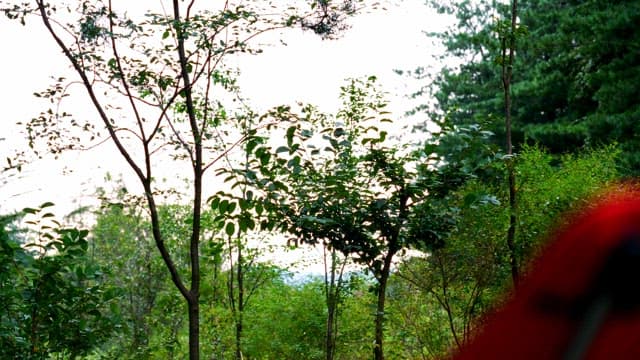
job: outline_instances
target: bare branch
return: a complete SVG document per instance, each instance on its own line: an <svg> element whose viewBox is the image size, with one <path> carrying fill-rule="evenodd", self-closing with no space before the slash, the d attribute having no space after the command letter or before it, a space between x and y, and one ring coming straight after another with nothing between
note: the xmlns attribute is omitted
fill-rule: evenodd
<svg viewBox="0 0 640 360"><path fill-rule="evenodd" d="M143 184L150 209L153 227L158 230L154 232L157 247L161 253L163 259L170 272L173 282L185 298L189 293L184 285L176 268L165 246L161 235L159 231L158 220L158 216L154 198L151 192L150 178L146 177L140 168L133 159L128 151L122 143L116 132L117 130L111 123L101 103L98 99L93 87L92 83L89 79L83 65L77 59L59 36L53 29L47 13L47 7L44 0L36 0L42 20L49 33L71 63L74 69L80 77L89 96L103 123L106 127L118 150Z"/></svg>
<svg viewBox="0 0 640 360"><path fill-rule="evenodd" d="M141 137L143 140L145 151L145 155L147 155L147 141L142 120L129 87L122 65L120 56L118 51L114 29L114 21L113 19L114 15L112 7L112 0L108 0L109 16L109 24L111 45L117 68L120 75L120 79L126 94L126 96L129 101L131 106L140 131ZM150 176L149 169L146 176Z"/></svg>

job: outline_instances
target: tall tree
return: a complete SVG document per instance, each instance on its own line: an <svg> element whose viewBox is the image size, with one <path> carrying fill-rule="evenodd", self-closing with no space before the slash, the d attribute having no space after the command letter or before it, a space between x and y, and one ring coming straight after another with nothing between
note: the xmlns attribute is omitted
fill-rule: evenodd
<svg viewBox="0 0 640 360"><path fill-rule="evenodd" d="M294 123L285 132L286 144L272 148L266 146L255 149L258 168L253 172L259 176L255 183L265 195L263 200L268 208L274 209L271 225L292 235L296 241L311 245L322 244L367 267L377 281L376 292L375 339L374 354L376 359L384 359L383 336L387 284L395 256L410 247L426 249L441 245L446 232L453 223L454 213L437 200L446 197L448 191L464 180L464 172L438 161L444 159L433 155L438 142L434 140L422 149L403 148L387 140L387 132L378 128L387 121L385 109L387 104L380 92L376 91L375 77L365 80L353 80L342 88L343 107L334 118L319 114L310 107L304 107L301 115L294 114L289 108L279 108L271 115Z"/></svg>
<svg viewBox="0 0 640 360"><path fill-rule="evenodd" d="M640 170L636 140L632 135L638 121L638 87L632 85L638 81L638 68L640 64L636 49L640 43L640 32L635 25L640 20L640 4L635 1L604 2L592 0L562 2L542 0L534 0L519 4L518 16L520 27L529 30L527 40L518 43L517 56L518 71L512 78L512 96L515 101L512 111L513 145L517 147L524 142L539 143L556 154L604 144L619 143L623 152L620 164L629 175ZM447 53L458 59L457 65L447 67L435 78L437 105L441 111L450 114L459 123L480 123L496 133L495 142L504 144L505 132L501 115L504 111L504 98L494 90L500 86L501 79L500 68L493 65L502 59L500 37L493 36L496 23L494 18L510 18L510 5L495 1L458 1L452 2L432 1L441 11L455 14L458 20L457 26L442 34L437 34L447 48Z"/></svg>
<svg viewBox="0 0 640 360"><path fill-rule="evenodd" d="M276 15L260 3L236 4L225 1L217 11L197 10L195 1L184 2L173 0L168 11L134 15L115 8L111 1L83 1L67 6L43 0L36 0L19 5L0 4L6 16L24 21L29 14L39 17L52 39L68 60L97 115L97 119L80 120L59 108L71 82L62 77L49 89L37 95L57 104L26 124L32 146L37 149L37 139L46 139L47 151L55 154L70 148L83 148L82 134L86 134L90 142L100 138L104 130L141 185L148 206L155 243L173 283L187 304L189 323L189 351L191 360L200 357L200 257L202 198L205 173L221 156L243 140L241 133L235 140L228 127L234 122L227 114L220 91L235 96L234 81L224 63L225 56L239 52L258 53L258 49L249 45L250 40L267 31L299 25L326 37L335 35L345 16L355 12L357 6L352 2L311 1L311 12L301 15L295 7ZM181 161L191 173L189 179L192 211L187 275L183 275L167 246L161 228L156 195L160 186L156 180L158 167L169 159Z"/></svg>
<svg viewBox="0 0 640 360"><path fill-rule="evenodd" d="M514 156L512 140L512 107L511 86L513 75L514 62L516 47L516 42L519 33L517 25L518 11L518 4L517 0L513 0L511 7L511 16L508 22L498 22L497 30L501 44L501 56L499 60L501 68L501 73L504 97L504 105L507 171L509 195L509 206L510 210L509 225L507 232L507 245L510 251L510 263L513 285L517 286L519 279L519 272L515 242L517 223L517 205L516 174L514 162Z"/></svg>

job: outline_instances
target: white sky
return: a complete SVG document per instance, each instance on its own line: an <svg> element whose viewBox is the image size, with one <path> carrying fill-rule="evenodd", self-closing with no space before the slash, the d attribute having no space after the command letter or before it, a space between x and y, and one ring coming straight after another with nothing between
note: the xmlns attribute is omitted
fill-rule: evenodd
<svg viewBox="0 0 640 360"><path fill-rule="evenodd" d="M258 56L241 59L238 64L241 71L240 85L244 96L257 108L263 110L276 105L293 103L299 101L316 104L324 112L336 112L339 106L338 93L345 78L376 75L386 91L390 92L391 108L397 120L412 106L406 95L417 88L416 82L393 73L393 69L411 70L417 67L433 65L433 56L441 50L433 46L423 32L443 29L451 20L444 15L438 15L427 7L422 0L404 0L386 10L361 14L350 20L351 27L340 40L323 41L310 32L291 31L285 35L286 47L278 44L265 48L265 52ZM30 20L25 27L2 16L0 20L0 48L5 49L4 56L0 57L0 77L5 85L0 88L0 140L0 161L11 155L15 148L26 149L26 142L22 128L14 123L36 117L48 105L33 97L34 92L42 90L52 83L51 78L68 71L68 64L36 18ZM109 172L116 178L122 176L129 189L140 189L132 172L124 166L124 160L117 154L113 145L105 144L91 151L66 153L58 160L48 157L28 165L16 176L0 175L0 213L36 206L48 200L57 205L54 211L60 218L79 206L95 204L94 193L96 188L104 183L105 174ZM76 103L87 102L87 113L93 112L85 98L77 97Z"/></svg>

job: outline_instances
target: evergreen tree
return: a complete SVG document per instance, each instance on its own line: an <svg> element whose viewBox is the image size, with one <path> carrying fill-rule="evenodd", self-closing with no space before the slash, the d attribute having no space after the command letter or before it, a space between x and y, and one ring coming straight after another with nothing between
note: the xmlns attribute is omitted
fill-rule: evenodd
<svg viewBox="0 0 640 360"><path fill-rule="evenodd" d="M513 139L516 146L524 142L540 144L553 153L575 152L587 147L618 143L623 151L621 162L624 174L636 174L640 172L640 156L635 150L639 144L636 136L640 115L640 96L637 84L640 80L640 32L636 26L640 21L640 4L636 1L564 1L535 0L521 3L518 20L528 34L519 40L512 83L513 95ZM434 0L431 4L443 12L455 13L458 22L457 28L441 34L433 34L442 40L448 52L459 59L459 65L445 67L435 79L435 96L440 114L446 113L453 122L459 124L479 123L493 131L497 143L503 140L503 103L500 92L500 48L496 18L505 18L508 7L495 1L440 3Z"/></svg>

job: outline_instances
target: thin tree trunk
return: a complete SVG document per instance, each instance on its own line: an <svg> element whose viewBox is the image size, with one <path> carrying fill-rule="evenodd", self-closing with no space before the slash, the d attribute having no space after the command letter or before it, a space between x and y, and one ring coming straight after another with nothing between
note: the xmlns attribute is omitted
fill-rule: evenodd
<svg viewBox="0 0 640 360"><path fill-rule="evenodd" d="M387 282L390 274L391 262L395 252L390 249L384 259L384 263L378 280L379 284L375 321L375 336L374 359L377 360L384 360L383 339L383 329Z"/></svg>
<svg viewBox="0 0 640 360"><path fill-rule="evenodd" d="M199 249L201 218L203 163L202 140L200 129L197 122L192 93L192 86L185 48L183 30L183 20L180 14L179 0L173 0L174 25L178 46L178 53L185 98L185 103L192 137L194 142L193 177L194 184L193 215L190 244L191 285L187 299L189 310L189 360L199 360L199 302L200 276Z"/></svg>
<svg viewBox="0 0 640 360"><path fill-rule="evenodd" d="M244 273L243 264L242 244L241 243L240 236L238 236L237 251L237 273L236 271L238 290L238 300L237 304L236 325L236 360L242 360L242 348L241 344L243 327L244 293L244 288L243 277Z"/></svg>
<svg viewBox="0 0 640 360"><path fill-rule="evenodd" d="M326 355L326 360L333 360L334 355L335 343L335 335L333 331L334 327L335 315L335 302L331 293L328 302L328 311L326 329L326 343L325 347Z"/></svg>
<svg viewBox="0 0 640 360"><path fill-rule="evenodd" d="M516 181L515 166L513 156L512 135L511 131L512 125L512 113L511 84L516 41L517 0L513 0L511 11L511 30L508 36L505 34L502 41L502 76L505 104L505 120L507 160L508 181L509 189L509 226L507 234L507 243L510 253L510 265L513 284L517 287L519 279L519 270L517 254L515 243L515 238L517 223L517 200ZM507 46L507 38L508 40L508 58L506 58Z"/></svg>
<svg viewBox="0 0 640 360"><path fill-rule="evenodd" d="M160 231L159 218L151 185L152 180L149 144L150 139L145 136L141 118L134 107L137 122L139 126L143 140L145 165L144 169L138 166L116 133L117 129L111 122L104 107L98 99L93 84L83 66L77 58L54 30L50 20L47 5L43 0L35 0L44 25L80 77L90 99L100 117L116 147L143 185L150 212L154 240L156 245L176 287L187 301L189 316L189 351L191 360L199 360L199 309L198 305L199 299L200 272L198 247L200 234L200 210L202 193L202 145L200 133L197 126L193 104L191 85L187 69L187 62L184 47L184 39L182 35L180 26L176 27L181 68L188 115L195 144L194 175L194 205L192 234L190 247L191 265L191 289L187 289L180 276L176 267L167 249ZM180 24L178 0L173 0L175 21ZM117 53L114 38L111 37L115 59L122 74L122 69L119 63L120 57ZM122 77L123 85L128 92L128 86ZM108 9L111 10L111 2ZM128 94L129 100L132 95Z"/></svg>
<svg viewBox="0 0 640 360"><path fill-rule="evenodd" d="M342 271L344 268L344 263L339 275L338 284L336 284L336 253L335 249L331 249L331 268L328 272L327 265L326 246L324 247L325 275L325 293L327 308L327 316L325 340L325 350L326 360L333 360L335 352L337 321L336 317L340 288L339 288L342 276Z"/></svg>

